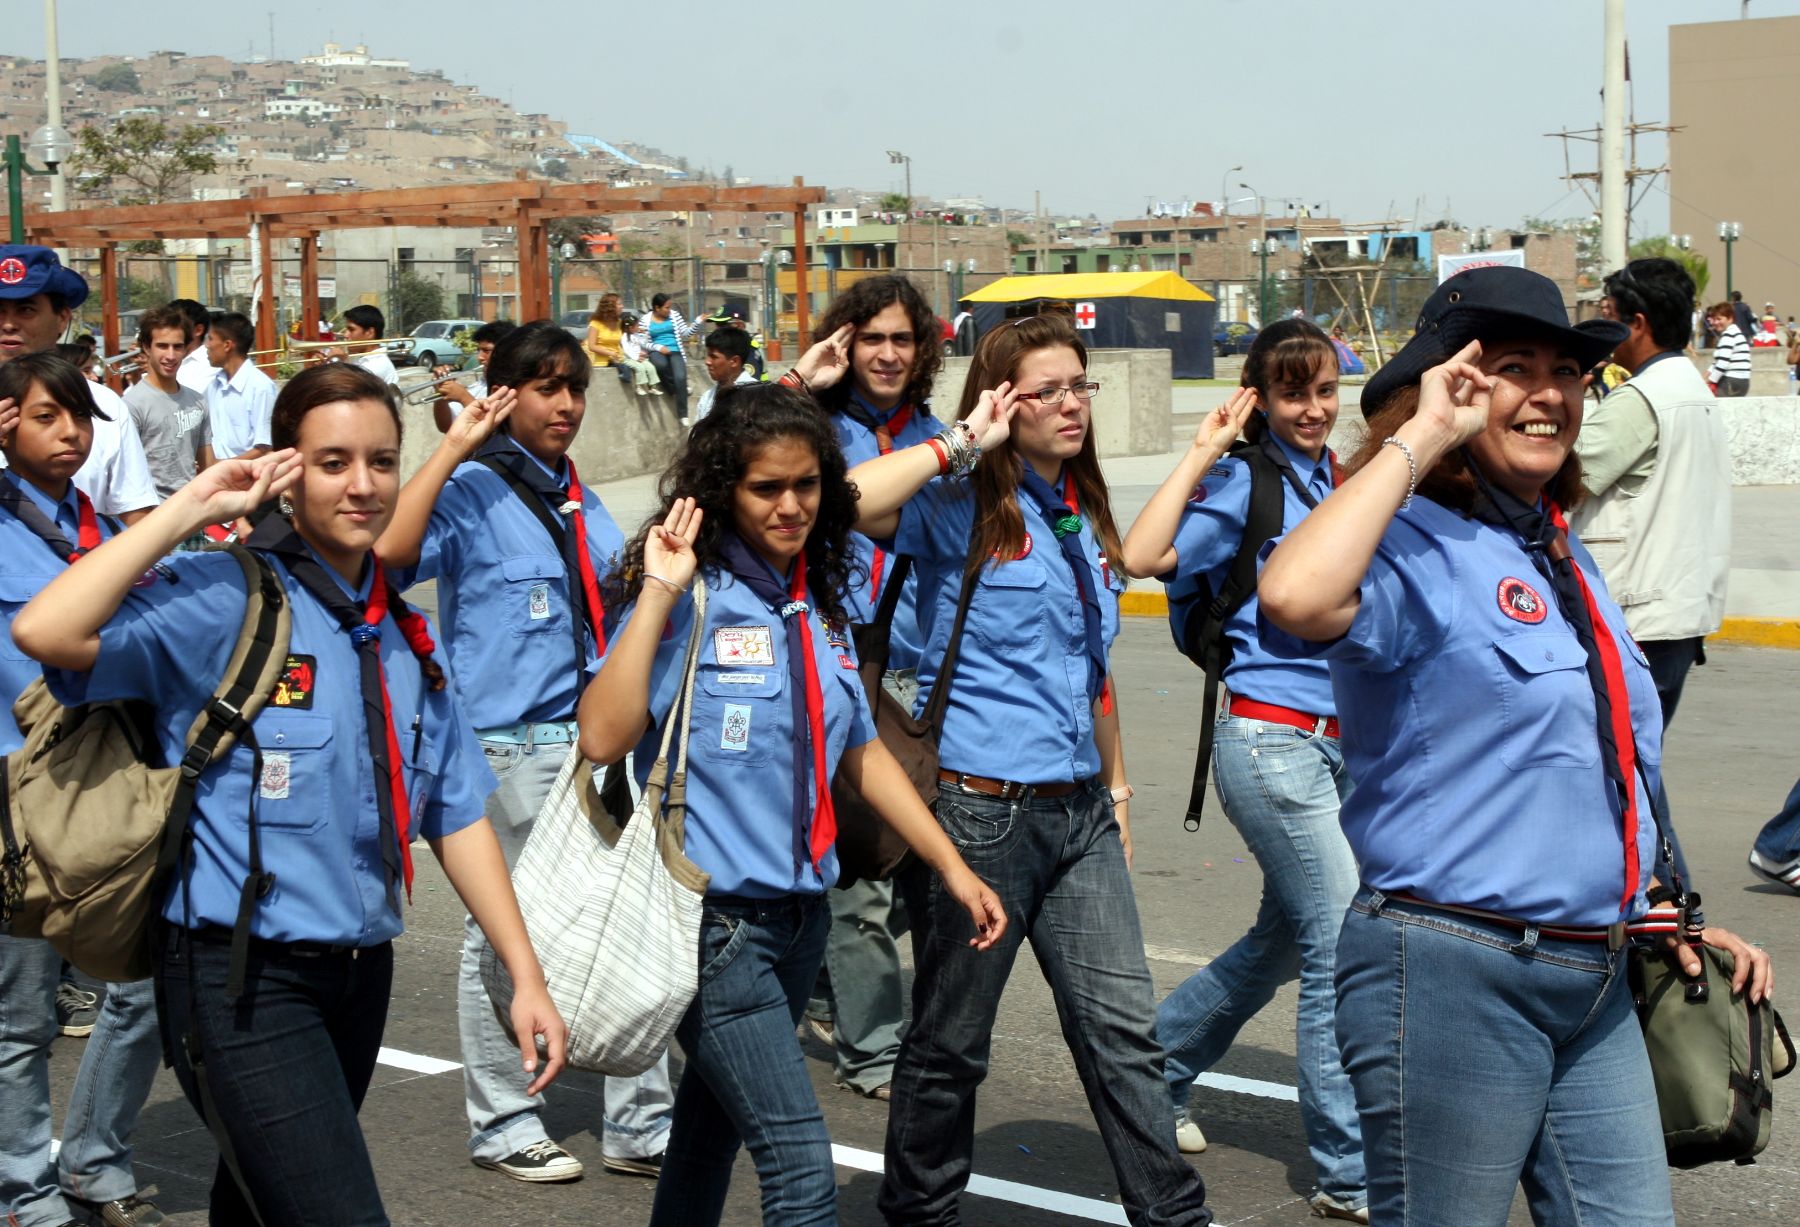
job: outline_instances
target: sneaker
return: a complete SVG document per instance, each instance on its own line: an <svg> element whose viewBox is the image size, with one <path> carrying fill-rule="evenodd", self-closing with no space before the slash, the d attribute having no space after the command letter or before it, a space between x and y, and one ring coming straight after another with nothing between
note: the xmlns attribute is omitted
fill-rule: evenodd
<svg viewBox="0 0 1800 1227"><path fill-rule="evenodd" d="M154 1203L135 1193L127 1197L102 1203L65 1195L65 1199L71 1206L87 1212L90 1222L107 1227L160 1227L167 1222L166 1217Z"/></svg>
<svg viewBox="0 0 1800 1227"><path fill-rule="evenodd" d="M865 1090L851 1083L840 1079L834 1082L838 1089L850 1091L863 1098L885 1102L891 1102L892 1097L891 1082L884 1082L872 1089Z"/></svg>
<svg viewBox="0 0 1800 1227"><path fill-rule="evenodd" d="M834 1047L834 1021L828 1018L822 1019L809 1014L804 1016L800 1034L803 1039L808 1032L826 1047Z"/></svg>
<svg viewBox="0 0 1800 1227"><path fill-rule="evenodd" d="M649 389L649 395L660 396L664 394L663 390L660 385L652 385Z"/></svg>
<svg viewBox="0 0 1800 1227"><path fill-rule="evenodd" d="M1208 1143L1199 1126L1184 1114L1176 1118L1175 1133L1178 1149L1185 1154L1198 1154L1206 1151Z"/></svg>
<svg viewBox="0 0 1800 1227"><path fill-rule="evenodd" d="M641 397L648 396L649 394L648 390L640 384L635 389L636 395Z"/></svg>
<svg viewBox="0 0 1800 1227"><path fill-rule="evenodd" d="M1344 1220L1365 1224L1370 1223L1370 1215L1366 1205L1353 1206L1330 1194L1321 1191L1315 1193L1310 1200L1313 1216L1323 1218Z"/></svg>
<svg viewBox="0 0 1800 1227"><path fill-rule="evenodd" d="M90 1035L95 1028L99 1009L99 998L96 993L84 990L74 983L64 981L58 985L55 998L55 1006L60 1033L65 1036L78 1038Z"/></svg>
<svg viewBox="0 0 1800 1227"><path fill-rule="evenodd" d="M546 1140L529 1145L499 1160L491 1160L477 1157L472 1160L476 1165L491 1169L525 1182L541 1183L564 1182L580 1178L585 1170L582 1163L554 1142Z"/></svg>
<svg viewBox="0 0 1800 1227"><path fill-rule="evenodd" d="M1774 862L1752 849L1748 856L1748 863L1751 869L1762 877L1800 893L1800 858L1784 862Z"/></svg>
<svg viewBox="0 0 1800 1227"><path fill-rule="evenodd" d="M691 418L684 416L679 419L680 425L684 428L689 428L691 425Z"/></svg>
<svg viewBox="0 0 1800 1227"><path fill-rule="evenodd" d="M659 1177L665 1154L660 1152L652 1156L642 1158L628 1157L603 1156L603 1165L606 1170L625 1175L641 1176L653 1179Z"/></svg>

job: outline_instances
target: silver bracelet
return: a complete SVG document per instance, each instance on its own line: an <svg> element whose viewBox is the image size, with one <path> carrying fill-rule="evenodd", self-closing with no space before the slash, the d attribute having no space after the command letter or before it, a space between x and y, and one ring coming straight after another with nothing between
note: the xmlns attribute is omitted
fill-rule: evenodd
<svg viewBox="0 0 1800 1227"><path fill-rule="evenodd" d="M963 476L974 470L981 454L973 439L973 432L965 423L957 422L947 427L935 437L935 441L943 448L949 476Z"/></svg>
<svg viewBox="0 0 1800 1227"><path fill-rule="evenodd" d="M1409 481L1407 494L1399 505L1401 510L1409 507L1417 487L1417 468L1414 455L1409 445L1398 437L1390 435L1383 440L1381 446L1385 447L1391 445L1397 447L1403 455L1408 466Z"/></svg>
<svg viewBox="0 0 1800 1227"><path fill-rule="evenodd" d="M665 577L645 571L643 575L645 580L654 580L668 587L679 595L686 595L688 589Z"/></svg>

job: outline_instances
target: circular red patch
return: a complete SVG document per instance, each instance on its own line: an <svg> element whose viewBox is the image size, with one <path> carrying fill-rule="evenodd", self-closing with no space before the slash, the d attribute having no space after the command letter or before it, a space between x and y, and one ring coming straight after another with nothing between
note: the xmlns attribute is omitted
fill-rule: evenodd
<svg viewBox="0 0 1800 1227"><path fill-rule="evenodd" d="M0 261L0 282L9 285L15 285L21 282L26 278L27 270L23 261L17 258L10 257Z"/></svg>
<svg viewBox="0 0 1800 1227"><path fill-rule="evenodd" d="M1541 595L1530 585L1521 579L1509 577L1500 582L1497 593L1498 604L1502 613L1513 620L1529 624L1543 623L1547 615L1547 606Z"/></svg>
<svg viewBox="0 0 1800 1227"><path fill-rule="evenodd" d="M1033 547L1033 541L1028 531L1023 538L1023 543L1018 553L1014 555L1012 560L1021 560L1029 556ZM999 557L998 551L995 555L996 561L1005 561Z"/></svg>

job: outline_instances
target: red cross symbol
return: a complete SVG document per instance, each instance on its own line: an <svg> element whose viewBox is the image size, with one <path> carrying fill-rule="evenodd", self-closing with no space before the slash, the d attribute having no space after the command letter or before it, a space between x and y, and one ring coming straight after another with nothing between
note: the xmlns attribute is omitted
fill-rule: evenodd
<svg viewBox="0 0 1800 1227"><path fill-rule="evenodd" d="M1095 326L1096 312L1093 302L1082 302L1075 305L1075 316L1076 326L1081 329L1091 329Z"/></svg>
<svg viewBox="0 0 1800 1227"><path fill-rule="evenodd" d="M9 285L15 285L21 282L26 278L27 272L26 267L22 260L10 257L0 262L0 282Z"/></svg>

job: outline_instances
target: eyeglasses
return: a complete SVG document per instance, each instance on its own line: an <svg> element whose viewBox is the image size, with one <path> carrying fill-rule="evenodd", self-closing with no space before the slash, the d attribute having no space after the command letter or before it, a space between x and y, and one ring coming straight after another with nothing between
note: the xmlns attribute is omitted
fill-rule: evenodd
<svg viewBox="0 0 1800 1227"><path fill-rule="evenodd" d="M1056 406L1062 402L1066 394L1073 393L1080 401L1090 401L1097 393L1101 386L1098 382L1090 381L1066 387L1047 388L1036 392L1024 392L1019 394L1019 399L1034 399L1044 406Z"/></svg>

